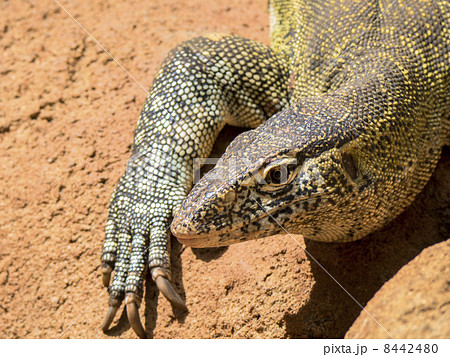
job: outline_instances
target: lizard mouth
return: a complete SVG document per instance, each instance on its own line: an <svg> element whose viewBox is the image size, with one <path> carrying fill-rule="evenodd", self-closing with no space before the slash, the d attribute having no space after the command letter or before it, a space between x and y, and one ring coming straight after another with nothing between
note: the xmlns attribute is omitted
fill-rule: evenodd
<svg viewBox="0 0 450 357"><path fill-rule="evenodd" d="M257 237L253 238L253 235L258 235L259 232L255 231L245 233L246 228L250 226L255 222L268 216L267 211L263 211L260 215L255 216L252 220L236 226L231 229L226 231L223 229L213 229L207 232L199 232L189 219L189 217L180 217L176 216L173 221L171 227L171 231L180 243L194 248L211 247L226 246L243 241L256 239Z"/></svg>
<svg viewBox="0 0 450 357"><path fill-rule="evenodd" d="M214 231L212 232L200 234L177 234L176 237L179 242L187 246L195 248L202 248L213 247L228 246L232 244L265 237L273 235L264 231L256 231L244 234L243 229L251 225L251 223L245 225L238 227L231 231L227 232ZM258 216L258 220L262 218Z"/></svg>
<svg viewBox="0 0 450 357"><path fill-rule="evenodd" d="M217 230L213 229L207 232L199 232L188 219L190 217L175 217L171 227L172 234L176 237L179 242L187 246L195 248L200 248L226 246L240 242L262 238L277 234L283 231L282 225L275 220L273 214L283 208L278 207L269 211L263 208L261 213L257 215L251 220L226 231L222 229ZM300 202L305 202L312 201L320 197L328 196L331 192L326 193L309 197L302 197L290 202L290 204ZM263 220L257 227L254 223Z"/></svg>
<svg viewBox="0 0 450 357"><path fill-rule="evenodd" d="M209 248L214 247L227 246L236 242L232 241L229 243L220 244L219 240L220 236L209 236L207 237L196 237L195 239L191 239L187 238L187 239L177 237L177 239L181 244L194 248ZM240 241L238 240L237 239L236 243Z"/></svg>

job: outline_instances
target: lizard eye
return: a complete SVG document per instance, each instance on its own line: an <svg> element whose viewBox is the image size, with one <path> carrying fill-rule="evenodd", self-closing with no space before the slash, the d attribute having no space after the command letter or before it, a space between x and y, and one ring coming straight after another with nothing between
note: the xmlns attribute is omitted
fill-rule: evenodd
<svg viewBox="0 0 450 357"><path fill-rule="evenodd" d="M276 184L280 184L282 181L283 177L282 171L280 167L275 167L269 171L266 177L266 181L270 181L268 183Z"/></svg>
<svg viewBox="0 0 450 357"><path fill-rule="evenodd" d="M295 159L287 158L275 162L265 168L262 173L262 177L264 178L264 184L270 187L278 189L290 183L295 176L296 171Z"/></svg>

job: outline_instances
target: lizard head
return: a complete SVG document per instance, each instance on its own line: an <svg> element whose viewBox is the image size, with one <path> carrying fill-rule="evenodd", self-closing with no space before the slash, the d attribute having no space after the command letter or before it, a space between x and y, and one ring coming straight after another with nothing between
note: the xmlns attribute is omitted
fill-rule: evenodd
<svg viewBox="0 0 450 357"><path fill-rule="evenodd" d="M368 179L364 174L364 165L360 159L354 127L346 131L346 123L349 119L346 113L328 108L326 114L311 111L305 107L289 108L256 129L244 133L235 138L215 167L196 184L175 215L171 229L181 243L195 247L222 246L285 232L300 234L307 238L324 241L349 241L357 239L367 234L365 226L358 222L360 206L367 197L364 191Z"/></svg>

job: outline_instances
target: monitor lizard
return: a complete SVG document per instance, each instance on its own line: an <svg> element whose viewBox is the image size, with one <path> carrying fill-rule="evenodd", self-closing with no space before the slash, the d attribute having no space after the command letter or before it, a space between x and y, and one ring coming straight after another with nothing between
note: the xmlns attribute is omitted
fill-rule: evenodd
<svg viewBox="0 0 450 357"><path fill-rule="evenodd" d="M112 197L101 259L104 285L109 286L110 306L103 325L104 331L108 329L121 302L125 299L129 322L139 337L147 336L137 313L143 294L143 281L147 268L161 291L175 307L186 310L186 305L171 286L169 229L184 244L195 247L220 246L268 236L287 230L310 239L328 242L343 242L357 240L382 227L405 209L428 181L440 156L441 146L450 144L450 4L443 0L334 0L330 1L272 0L269 4L270 13L271 47L233 34L208 34L183 43L171 51L158 70L137 124L131 157ZM241 134L233 141L215 167L198 182L191 191L193 159L207 156L225 123L252 129ZM114 269L114 277L110 286L111 274Z"/></svg>

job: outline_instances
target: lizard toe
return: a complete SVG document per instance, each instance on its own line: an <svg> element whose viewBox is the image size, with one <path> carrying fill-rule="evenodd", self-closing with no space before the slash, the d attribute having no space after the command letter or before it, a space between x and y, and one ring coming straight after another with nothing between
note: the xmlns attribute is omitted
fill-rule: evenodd
<svg viewBox="0 0 450 357"><path fill-rule="evenodd" d="M103 284L105 287L109 287L111 275L111 273L114 269L116 258L118 242L118 227L116 213L112 207L105 229L106 233L105 237L105 241L103 245L101 258L102 276Z"/></svg>
<svg viewBox="0 0 450 357"><path fill-rule="evenodd" d="M111 274L113 270L112 266L111 266L107 263L102 263L102 280L104 287L108 288L110 284L111 276Z"/></svg>

